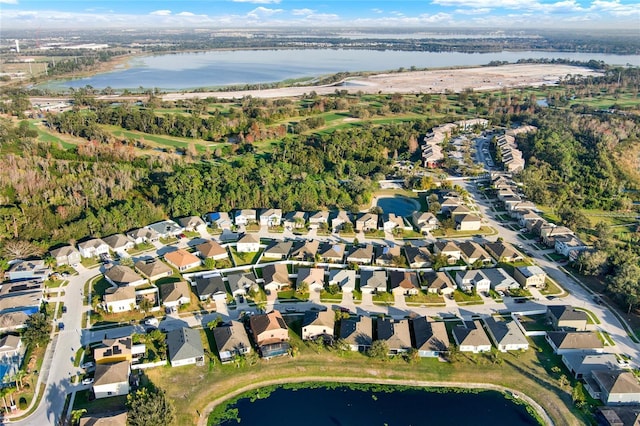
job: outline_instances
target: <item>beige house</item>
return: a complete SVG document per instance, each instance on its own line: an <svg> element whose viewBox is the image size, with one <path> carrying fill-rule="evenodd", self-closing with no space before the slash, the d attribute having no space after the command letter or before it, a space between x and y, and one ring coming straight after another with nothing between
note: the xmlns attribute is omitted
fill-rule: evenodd
<svg viewBox="0 0 640 426"><path fill-rule="evenodd" d="M130 286L134 287L143 285L147 283L147 279L144 278L137 274L134 270L127 266L119 265L115 265L105 272L104 276L107 281L111 284L115 286Z"/></svg>
<svg viewBox="0 0 640 426"><path fill-rule="evenodd" d="M259 236L255 234L247 233L243 237L239 239L236 245L236 249L238 253L254 253L260 251L260 241Z"/></svg>
<svg viewBox="0 0 640 426"><path fill-rule="evenodd" d="M127 412L121 412L123 413L113 414L93 415L80 418L79 426L127 426Z"/></svg>
<svg viewBox="0 0 640 426"><path fill-rule="evenodd" d="M607 405L636 405L640 404L640 384L634 374L630 371L610 370L601 370L592 372L593 379L600 389L600 399Z"/></svg>
<svg viewBox="0 0 640 426"><path fill-rule="evenodd" d="M129 381L130 371L130 364L127 360L113 364L97 364L96 367L93 386L93 391L96 399L116 396L127 395L130 390Z"/></svg>
<svg viewBox="0 0 640 426"><path fill-rule="evenodd" d="M467 322L463 325L458 325L453 328L453 336L461 352L472 352L474 353L487 352L491 350L491 343L479 320L476 320L472 322Z"/></svg>
<svg viewBox="0 0 640 426"><path fill-rule="evenodd" d="M136 299L135 288L127 286L125 287L111 287L106 289L103 299L107 312L115 313L133 311L136 307Z"/></svg>
<svg viewBox="0 0 640 426"><path fill-rule="evenodd" d="M440 255L446 257L449 264L454 264L458 262L461 258L462 254L460 249L456 243L452 241L437 241L434 243L433 250L435 255Z"/></svg>
<svg viewBox="0 0 640 426"><path fill-rule="evenodd" d="M587 327L588 317L587 313L583 311L577 310L571 306L562 305L560 306L549 306L547 309L547 314L555 329L575 331L585 331Z"/></svg>
<svg viewBox="0 0 640 426"><path fill-rule="evenodd" d="M295 243L292 249L291 253L290 258L301 261L315 261L318 251L320 243L318 240L305 240L307 241Z"/></svg>
<svg viewBox="0 0 640 426"><path fill-rule="evenodd" d="M428 293L440 294L445 295L450 295L454 293L456 287L453 282L449 275L445 272L427 272L422 275L423 288L425 288Z"/></svg>
<svg viewBox="0 0 640 426"><path fill-rule="evenodd" d="M194 232L202 232L206 230L206 225L205 221L201 218L197 216L188 216L177 219L177 223L186 231Z"/></svg>
<svg viewBox="0 0 640 426"><path fill-rule="evenodd" d="M250 327L254 341L259 346L260 346L289 341L288 328L280 312L276 310L267 313L254 315L250 317Z"/></svg>
<svg viewBox="0 0 640 426"><path fill-rule="evenodd" d="M187 282L181 281L180 282L176 282L164 284L160 287L160 291L162 299L162 304L166 307L178 307L182 305L190 303L191 299L191 290L190 286Z"/></svg>
<svg viewBox="0 0 640 426"><path fill-rule="evenodd" d="M364 352L370 348L373 340L373 322L371 318L366 316L358 316L342 320L340 328L340 338L344 340L350 347L352 351L357 351Z"/></svg>
<svg viewBox="0 0 640 426"><path fill-rule="evenodd" d="M135 263L135 269L151 281L155 281L161 278L173 275L173 269L172 269L159 259L152 259L154 260L147 261L141 260Z"/></svg>
<svg viewBox="0 0 640 426"><path fill-rule="evenodd" d="M568 353L602 353L604 350L604 345L596 333L591 331L585 332L575 332L556 331L552 332L548 332L546 336L547 341L556 354L561 355Z"/></svg>
<svg viewBox="0 0 640 426"><path fill-rule="evenodd" d="M411 268L424 268L432 266L432 256L430 252L427 247L421 247L405 246L404 250L408 263Z"/></svg>
<svg viewBox="0 0 640 426"><path fill-rule="evenodd" d="M366 244L365 246L361 247L354 246L348 254L346 259L348 263L370 264L372 261L374 250L372 245Z"/></svg>
<svg viewBox="0 0 640 426"><path fill-rule="evenodd" d="M324 269L320 268L299 268L297 278L296 284L296 288L299 289L306 286L309 291L314 291L318 292L324 289Z"/></svg>
<svg viewBox="0 0 640 426"><path fill-rule="evenodd" d="M51 250L50 253L51 255L56 261L57 266L68 265L72 265L80 263L81 259L80 253L75 247L69 246L64 246Z"/></svg>
<svg viewBox="0 0 640 426"><path fill-rule="evenodd" d="M267 264L262 270L262 273L264 281L264 290L270 293L279 291L291 284L287 267L287 265L282 263Z"/></svg>
<svg viewBox="0 0 640 426"><path fill-rule="evenodd" d="M494 243L490 242L485 243L485 248L488 253L498 262L515 262L523 260L523 256L519 252L515 250L511 244L504 242L499 241Z"/></svg>
<svg viewBox="0 0 640 426"><path fill-rule="evenodd" d="M388 318L380 318L376 321L376 325L378 340L382 340L386 342L389 348L389 355L394 355L406 352L412 348L409 326L409 321L405 319L401 320L395 320Z"/></svg>
<svg viewBox="0 0 640 426"><path fill-rule="evenodd" d="M412 214L411 218L414 225L419 231L423 233L427 233L432 230L438 228L438 222L436 217L433 213L429 212L423 212L417 211Z"/></svg>
<svg viewBox="0 0 640 426"><path fill-rule="evenodd" d="M210 240L204 243L200 244L195 247L199 254L203 259L211 258L215 260L220 260L228 258L228 254L227 250L218 243L214 241Z"/></svg>
<svg viewBox="0 0 640 426"><path fill-rule="evenodd" d="M184 271L195 268L201 265L202 261L194 255L183 249L178 249L178 250L164 254L165 261L180 271Z"/></svg>
<svg viewBox="0 0 640 426"><path fill-rule="evenodd" d="M335 314L332 310L325 311L306 311L302 324L302 340L313 340L319 337L330 339L333 339L334 332Z"/></svg>
<svg viewBox="0 0 640 426"><path fill-rule="evenodd" d="M476 231L480 230L481 226L481 219L477 216L473 214L464 214L460 215L456 215L454 218L456 226L456 230L461 231Z"/></svg>
<svg viewBox="0 0 640 426"><path fill-rule="evenodd" d="M413 271L405 271L391 270L389 273L389 280L391 292L396 295L417 295L420 291L420 286L418 280L417 273Z"/></svg>
<svg viewBox="0 0 640 426"><path fill-rule="evenodd" d="M372 230L378 230L378 215L371 213L365 213L356 220L356 232L364 232Z"/></svg>
<svg viewBox="0 0 640 426"><path fill-rule="evenodd" d="M415 347L418 349L419 357L439 357L447 353L450 345L446 327L444 322L435 322L431 321L426 317L419 317L411 319L411 324L415 341Z"/></svg>
<svg viewBox="0 0 640 426"><path fill-rule="evenodd" d="M241 322L235 321L231 321L229 325L225 325L214 328L213 331L214 338L220 359L222 363L230 362L237 356L241 356L251 352L251 345L244 326Z"/></svg>
<svg viewBox="0 0 640 426"><path fill-rule="evenodd" d="M523 287L529 287L544 288L547 275L546 274L543 269L535 265L533 266L516 267L514 271L514 277L517 282Z"/></svg>

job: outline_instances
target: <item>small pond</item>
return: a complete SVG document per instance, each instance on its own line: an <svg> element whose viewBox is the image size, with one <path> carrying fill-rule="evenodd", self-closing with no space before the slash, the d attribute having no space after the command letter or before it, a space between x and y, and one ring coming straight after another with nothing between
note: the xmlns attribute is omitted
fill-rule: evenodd
<svg viewBox="0 0 640 426"><path fill-rule="evenodd" d="M405 217L410 215L418 209L419 207L418 203L415 201L405 197L386 197L382 198L378 198L376 205L382 209L384 213L393 213L397 215Z"/></svg>
<svg viewBox="0 0 640 426"><path fill-rule="evenodd" d="M419 388L367 385L358 385L354 388L339 386L331 388L326 387L294 389L277 388L270 393L261 391L261 398L242 398L228 408L237 410L238 424L235 419L224 421L222 425L233 425L237 424L263 426L267 425L288 426L380 426L441 425L514 426L538 425L537 421L528 413L525 406L506 399L504 395L495 391L467 392L461 389L426 390Z"/></svg>

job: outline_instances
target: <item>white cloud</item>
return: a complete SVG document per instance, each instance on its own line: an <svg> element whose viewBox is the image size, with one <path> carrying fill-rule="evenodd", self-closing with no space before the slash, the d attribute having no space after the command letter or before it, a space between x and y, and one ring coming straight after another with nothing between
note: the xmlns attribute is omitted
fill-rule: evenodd
<svg viewBox="0 0 640 426"><path fill-rule="evenodd" d="M242 3L262 4L279 4L281 0L232 0L233 2Z"/></svg>
<svg viewBox="0 0 640 426"><path fill-rule="evenodd" d="M191 12L184 11L179 13L175 16L177 16L189 17L196 16L195 14Z"/></svg>
<svg viewBox="0 0 640 426"><path fill-rule="evenodd" d="M478 9L458 9L454 11L455 14L464 15L478 15L487 14L492 10L489 8L480 8Z"/></svg>
<svg viewBox="0 0 640 426"><path fill-rule="evenodd" d="M371 9L371 11L377 14L379 14L383 13L383 10L378 8L373 8L375 9Z"/></svg>
<svg viewBox="0 0 640 426"><path fill-rule="evenodd" d="M149 13L151 14L149 15L160 16L168 16L172 14L171 10L157 10Z"/></svg>
<svg viewBox="0 0 640 426"><path fill-rule="evenodd" d="M283 9L271 9L260 6L247 13L247 18L260 19L272 16L279 13L283 12Z"/></svg>
<svg viewBox="0 0 640 426"><path fill-rule="evenodd" d="M525 8L538 2L530 0L433 0L432 4L443 6L462 7L467 7L476 9L487 8L503 8L516 9Z"/></svg>
<svg viewBox="0 0 640 426"><path fill-rule="evenodd" d="M0 4L18 4L18 1L16 0L0 0Z"/></svg>
<svg viewBox="0 0 640 426"><path fill-rule="evenodd" d="M304 9L295 9L291 10L291 14L295 16L303 16L311 14L316 12L315 10L306 8L302 8Z"/></svg>

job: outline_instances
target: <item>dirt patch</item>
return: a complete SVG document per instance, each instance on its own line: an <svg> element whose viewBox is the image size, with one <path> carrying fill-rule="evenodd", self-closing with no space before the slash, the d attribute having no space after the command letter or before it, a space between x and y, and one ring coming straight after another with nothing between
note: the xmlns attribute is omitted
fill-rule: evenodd
<svg viewBox="0 0 640 426"><path fill-rule="evenodd" d="M555 84L562 78L568 75L601 75L599 72L583 67L555 64L511 64L494 67L483 67L379 74L366 77L349 79L354 86L331 85L323 86L310 86L257 90L223 92L177 93L166 94L161 98L168 101L192 98L209 98L232 99L247 96L267 98L296 97L314 91L321 95L333 94L336 89L345 90L352 93L433 93L460 92L470 88L477 92L504 88L549 85Z"/></svg>

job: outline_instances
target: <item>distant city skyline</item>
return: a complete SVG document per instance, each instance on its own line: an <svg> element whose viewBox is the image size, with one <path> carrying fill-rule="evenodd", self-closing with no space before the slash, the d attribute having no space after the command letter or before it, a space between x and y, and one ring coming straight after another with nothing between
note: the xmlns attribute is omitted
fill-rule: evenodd
<svg viewBox="0 0 640 426"><path fill-rule="evenodd" d="M333 27L422 28L427 32L430 28L467 27L505 29L527 29L534 28L557 29L575 28L590 29L637 29L640 36L640 1L626 0L423 0L401 1L332 0L316 1L286 0L222 0L198 1L98 0L92 1L70 0L0 0L0 27L7 29L50 29L115 28L131 29L142 28L248 28L271 27Z"/></svg>

